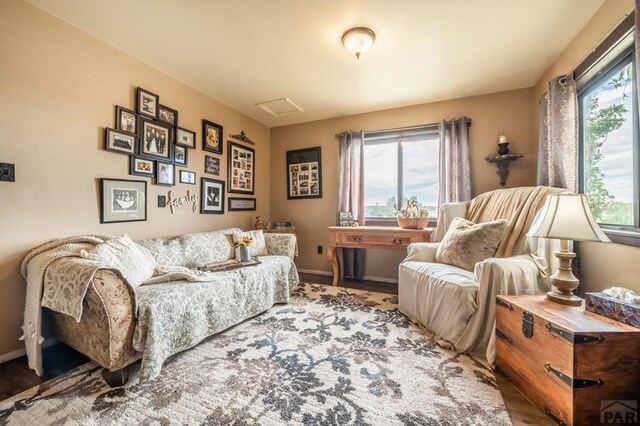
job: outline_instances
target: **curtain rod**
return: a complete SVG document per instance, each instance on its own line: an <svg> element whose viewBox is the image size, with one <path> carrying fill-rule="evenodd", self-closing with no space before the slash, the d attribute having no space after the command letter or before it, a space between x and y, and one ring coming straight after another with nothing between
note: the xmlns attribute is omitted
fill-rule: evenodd
<svg viewBox="0 0 640 426"><path fill-rule="evenodd" d="M364 133L378 133L376 134L385 133L391 133L395 132L415 130L419 129L432 127L436 127L440 125L440 123L432 123L428 124L399 128L369 131L365 131ZM472 123L471 118L467 118L467 123L470 127ZM338 137L346 132L339 132L341 133L336 133L335 137Z"/></svg>

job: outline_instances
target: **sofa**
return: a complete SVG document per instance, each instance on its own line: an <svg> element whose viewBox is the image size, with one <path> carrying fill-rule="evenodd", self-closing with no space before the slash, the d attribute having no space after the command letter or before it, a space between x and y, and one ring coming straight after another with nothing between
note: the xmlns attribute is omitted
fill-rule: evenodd
<svg viewBox="0 0 640 426"><path fill-rule="evenodd" d="M462 353L472 353L486 357L489 362L493 363L495 352L495 302L497 294L543 294L550 290L549 276L558 267L552 253L558 241L532 238L526 235L533 221L549 195L568 192L562 189L538 186L501 189L482 194L469 202L442 204L439 213L437 227L433 234L432 243L417 243L409 245L407 256L399 266L399 280L398 289L399 311L431 332L440 346ZM469 270L450 264L436 262L436 255L439 245L455 218L463 218L478 224L503 219L507 221L506 229L495 255L477 263Z"/></svg>
<svg viewBox="0 0 640 426"><path fill-rule="evenodd" d="M86 291L79 320L61 312L51 311L55 334L59 340L87 356L105 369L103 375L110 385L122 385L128 378L127 367L142 358L140 380L150 379L158 374L163 362L172 355L195 345L206 338L267 310L275 303L286 303L299 280L293 260L296 252L296 236L289 234L268 234L264 233L267 255L258 257L260 264L227 271L207 273L195 281L180 279L180 273L174 273L176 279L154 284L145 284L132 288L115 269L96 269ZM154 256L159 268L182 269L191 273L197 268L209 263L224 261L235 257L232 235L241 231L233 228L218 231L189 234L176 237L136 241ZM80 268L83 260L79 257L62 257L48 265L44 286L57 286L56 277L69 276L69 272Z"/></svg>

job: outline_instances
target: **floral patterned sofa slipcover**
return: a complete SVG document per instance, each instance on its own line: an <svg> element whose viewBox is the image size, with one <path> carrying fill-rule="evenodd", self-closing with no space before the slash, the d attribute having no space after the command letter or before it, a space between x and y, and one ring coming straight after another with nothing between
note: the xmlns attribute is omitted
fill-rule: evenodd
<svg viewBox="0 0 640 426"><path fill-rule="evenodd" d="M287 303L291 293L300 281L293 260L296 253L296 236L291 234L264 234L269 255L260 257L261 264L228 271L212 273L213 279L205 282L180 281L143 285L134 290L122 280L118 274L110 270L98 270L92 279L83 302L82 315L79 322L70 316L51 310L56 337L110 371L120 370L142 358L140 380L147 380L159 374L163 363L169 356L192 347L208 336L215 334L267 310L276 303ZM205 264L234 258L232 234L240 229L227 229L218 231L182 235L177 237L136 241L154 255L159 266L178 266L194 269ZM54 262L49 268L55 270L73 268L77 258L65 257Z"/></svg>

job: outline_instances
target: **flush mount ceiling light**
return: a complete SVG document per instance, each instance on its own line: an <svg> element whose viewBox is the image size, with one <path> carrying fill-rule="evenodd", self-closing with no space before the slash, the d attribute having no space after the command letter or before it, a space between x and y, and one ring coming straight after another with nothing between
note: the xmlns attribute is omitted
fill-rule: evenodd
<svg viewBox="0 0 640 426"><path fill-rule="evenodd" d="M360 55L367 52L370 48L375 40L375 34L371 29L364 27L356 27L345 32L342 37L342 42L346 50L354 54L359 59Z"/></svg>

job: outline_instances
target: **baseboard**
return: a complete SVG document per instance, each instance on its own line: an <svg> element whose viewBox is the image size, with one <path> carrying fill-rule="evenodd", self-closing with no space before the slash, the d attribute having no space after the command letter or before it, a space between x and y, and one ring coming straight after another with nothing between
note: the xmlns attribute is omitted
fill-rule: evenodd
<svg viewBox="0 0 640 426"><path fill-rule="evenodd" d="M363 280L379 282L398 284L398 279L380 277L372 276L363 276ZM297 270L301 273L325 276L334 276L331 272L316 270L302 269Z"/></svg>
<svg viewBox="0 0 640 426"><path fill-rule="evenodd" d="M3 354L0 354L0 364L7 362L12 360L26 355L26 348L20 348L20 349ZM58 341L53 337L44 340L42 346L43 348L53 346Z"/></svg>

